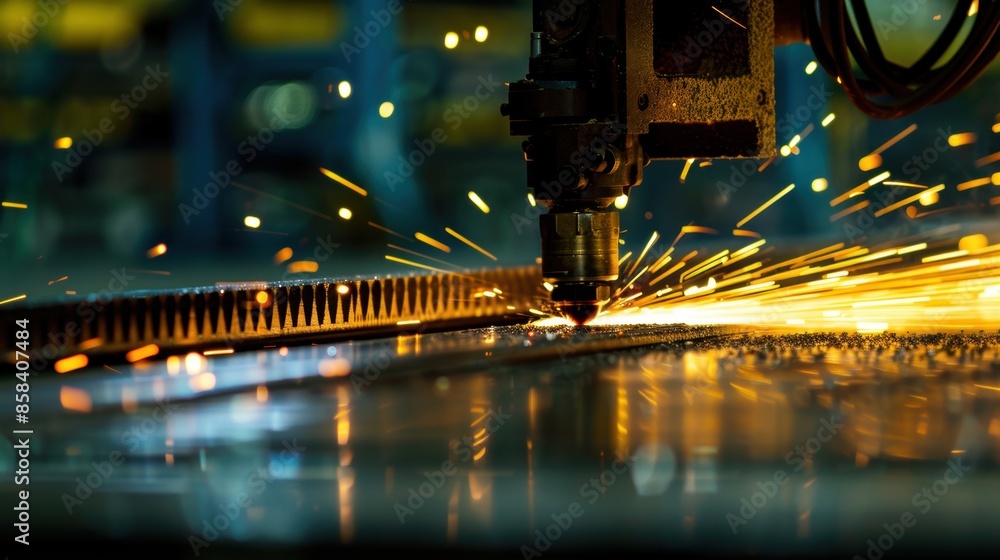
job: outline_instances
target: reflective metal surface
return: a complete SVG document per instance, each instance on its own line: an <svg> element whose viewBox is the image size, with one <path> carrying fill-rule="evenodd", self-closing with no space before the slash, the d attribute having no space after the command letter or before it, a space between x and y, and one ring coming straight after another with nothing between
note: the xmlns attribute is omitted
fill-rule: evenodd
<svg viewBox="0 0 1000 560"><path fill-rule="evenodd" d="M795 554L879 558L931 552L966 554L995 552L1000 424L1000 339L995 335L878 336L746 334L743 329L652 327L561 329L514 327L262 351L206 358L201 355L38 379L32 388L32 534L43 547L64 539L186 556L273 556L277 548L338 547L343 554L376 549L467 554L490 550L504 557L547 557L580 552L782 556ZM1 454L5 470L12 470L14 454L10 443ZM0 488L13 501L9 479Z"/></svg>

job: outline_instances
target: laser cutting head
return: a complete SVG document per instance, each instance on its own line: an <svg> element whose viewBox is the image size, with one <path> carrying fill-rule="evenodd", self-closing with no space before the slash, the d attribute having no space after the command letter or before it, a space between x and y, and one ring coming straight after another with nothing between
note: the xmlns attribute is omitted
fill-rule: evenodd
<svg viewBox="0 0 1000 560"><path fill-rule="evenodd" d="M511 135L529 137L523 144L528 186L537 201L549 211L540 221L543 278L554 286L551 299L558 312L578 325L591 321L609 301L618 277L619 217L612 204L642 182L643 169L651 160L720 157L769 157L775 150L773 91L774 3L770 0L727 0L683 3L655 0L533 0L533 26L529 46L529 72L525 79L509 84L509 100L500 111L510 119Z"/></svg>

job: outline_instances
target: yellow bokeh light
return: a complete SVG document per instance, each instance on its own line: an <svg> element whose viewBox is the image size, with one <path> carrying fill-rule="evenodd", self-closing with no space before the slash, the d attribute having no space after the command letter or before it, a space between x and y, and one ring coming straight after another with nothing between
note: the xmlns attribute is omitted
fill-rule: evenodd
<svg viewBox="0 0 1000 560"><path fill-rule="evenodd" d="M253 216L245 216L244 223L246 227L253 229L259 228L261 224L261 220L257 217Z"/></svg>
<svg viewBox="0 0 1000 560"><path fill-rule="evenodd" d="M453 32L448 32L445 36L444 40L444 44L447 49L453 49L457 47L459 42L459 37L457 33Z"/></svg>
<svg viewBox="0 0 1000 560"><path fill-rule="evenodd" d="M351 84L347 81L341 81L338 85L338 92L341 97L345 99L351 96L352 92L352 88Z"/></svg>
<svg viewBox="0 0 1000 560"><path fill-rule="evenodd" d="M68 137L64 137L56 140L53 146L57 149L68 149L72 147L73 143L72 138Z"/></svg>
<svg viewBox="0 0 1000 560"><path fill-rule="evenodd" d="M489 33L488 28L481 25L476 28L474 33L474 37L476 41L481 43L486 41L488 37Z"/></svg>
<svg viewBox="0 0 1000 560"><path fill-rule="evenodd" d="M629 200L629 197L626 195L622 195L617 198L616 199L614 204L617 209L622 210L626 208Z"/></svg>
<svg viewBox="0 0 1000 560"><path fill-rule="evenodd" d="M383 118L389 119L394 112L394 104L388 101L381 104L379 108L379 115Z"/></svg>
<svg viewBox="0 0 1000 560"><path fill-rule="evenodd" d="M351 210L347 208L341 208L338 212L339 217L345 220L349 220L352 218L353 214Z"/></svg>
<svg viewBox="0 0 1000 560"><path fill-rule="evenodd" d="M815 192L824 192L828 187L828 181L824 178L816 178L812 183L812 190Z"/></svg>

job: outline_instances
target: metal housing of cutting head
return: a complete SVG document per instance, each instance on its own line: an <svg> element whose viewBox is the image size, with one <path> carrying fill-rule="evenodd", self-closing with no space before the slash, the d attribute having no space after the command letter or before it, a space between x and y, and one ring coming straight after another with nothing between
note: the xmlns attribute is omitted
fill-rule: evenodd
<svg viewBox="0 0 1000 560"><path fill-rule="evenodd" d="M509 118L511 135L529 137L523 144L528 186L538 203L549 211L540 218L543 279L554 286L551 296L557 311L577 324L589 323L610 299L618 274L620 224L613 203L643 181L643 169L652 160L721 157L767 157L775 151L775 124L773 98L774 1L770 0L732 0L680 3L664 0L534 0L528 74L524 80L509 84L509 98L500 111Z"/></svg>

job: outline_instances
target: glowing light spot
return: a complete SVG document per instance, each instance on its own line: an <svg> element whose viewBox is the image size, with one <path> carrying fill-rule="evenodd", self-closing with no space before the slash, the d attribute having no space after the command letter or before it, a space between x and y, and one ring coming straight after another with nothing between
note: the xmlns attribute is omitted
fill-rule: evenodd
<svg viewBox="0 0 1000 560"><path fill-rule="evenodd" d="M269 396L269 392L266 386L261 385L256 388L256 400L261 403L267 402Z"/></svg>
<svg viewBox="0 0 1000 560"><path fill-rule="evenodd" d="M352 93L352 88L351 84L347 81L341 81L338 85L338 93L340 97L346 99L350 97Z"/></svg>
<svg viewBox="0 0 1000 560"><path fill-rule="evenodd" d="M7 208L18 209L27 209L28 207L26 204L6 201L3 201L0 206Z"/></svg>
<svg viewBox="0 0 1000 560"><path fill-rule="evenodd" d="M274 264L279 265L290 260L293 256L293 249L286 247L277 252L274 257Z"/></svg>
<svg viewBox="0 0 1000 560"><path fill-rule="evenodd" d="M457 47L459 43L459 35L454 32L447 32L444 38L444 44L447 49L453 49Z"/></svg>
<svg viewBox="0 0 1000 560"><path fill-rule="evenodd" d="M421 323L421 320L417 319L413 320L405 320L399 321L397 322L397 326L405 326L416 325Z"/></svg>
<svg viewBox="0 0 1000 560"><path fill-rule="evenodd" d="M808 75L812 75L816 70L818 66L818 65L816 61L813 61L809 62L805 69L805 73Z"/></svg>
<svg viewBox="0 0 1000 560"><path fill-rule="evenodd" d="M223 355L234 354L235 350L232 348L225 348L221 349L207 350L203 352L204 356L209 357L207 356Z"/></svg>
<svg viewBox="0 0 1000 560"><path fill-rule="evenodd" d="M859 160L859 168L863 171L871 171L881 166L883 162L882 155L875 153L866 156Z"/></svg>
<svg viewBox="0 0 1000 560"><path fill-rule="evenodd" d="M489 35L489 31L487 27L480 25L475 29L474 33L474 37L476 41L481 43L486 41Z"/></svg>
<svg viewBox="0 0 1000 560"><path fill-rule="evenodd" d="M826 191L828 187L828 181L824 178L816 178L812 183L812 190L817 193Z"/></svg>
<svg viewBox="0 0 1000 560"><path fill-rule="evenodd" d="M89 393L83 390L65 386L60 388L60 402L64 409L84 413L90 413L92 410L92 401Z"/></svg>
<svg viewBox="0 0 1000 560"><path fill-rule="evenodd" d="M949 136L948 143L951 147L958 147L972 144L977 141L977 134L966 132L968 133L960 133Z"/></svg>
<svg viewBox="0 0 1000 560"><path fill-rule="evenodd" d="M57 373L63 374L86 367L89 361L88 356L81 354L77 355L60 360L55 363L54 368Z"/></svg>
<svg viewBox="0 0 1000 560"><path fill-rule="evenodd" d="M206 361L202 355L197 353L190 353L185 356L185 369L188 375L194 375L201 372L204 368Z"/></svg>
<svg viewBox="0 0 1000 560"><path fill-rule="evenodd" d="M198 375L194 376L189 379L189 387L195 392L203 392L212 390L216 385L216 378L214 374L210 372L206 372Z"/></svg>
<svg viewBox="0 0 1000 560"><path fill-rule="evenodd" d="M72 138L68 137L58 138L54 143L54 147L57 149L68 149L72 147L73 143Z"/></svg>
<svg viewBox="0 0 1000 560"><path fill-rule="evenodd" d="M259 228L261 224L261 220L257 217L253 216L246 216L244 219L244 225L249 228L254 229Z"/></svg>
<svg viewBox="0 0 1000 560"><path fill-rule="evenodd" d="M998 172L993 174L991 180L992 184L996 186L1000 186L1000 172Z"/></svg>
<svg viewBox="0 0 1000 560"><path fill-rule="evenodd" d="M288 272L293 274L304 273L314 273L318 271L319 265L314 261L296 261L288 264L287 268Z"/></svg>
<svg viewBox="0 0 1000 560"><path fill-rule="evenodd" d="M784 157L789 157L791 154L791 150L790 146L786 145L782 145L779 151L779 153Z"/></svg>
<svg viewBox="0 0 1000 560"><path fill-rule="evenodd" d="M353 214L351 210L347 208L341 208L338 212L339 217L345 220L349 220L352 218Z"/></svg>
<svg viewBox="0 0 1000 560"><path fill-rule="evenodd" d="M875 334L885 332L889 327L888 323L882 322L857 322L856 325L858 333L867 334Z"/></svg>
<svg viewBox="0 0 1000 560"><path fill-rule="evenodd" d="M927 207L936 204L940 199L939 193L936 191L930 191L919 196L919 201L921 205Z"/></svg>
<svg viewBox="0 0 1000 560"><path fill-rule="evenodd" d="M972 251L987 247L989 244L988 238L982 234L976 234L961 238L958 245L959 250Z"/></svg>
<svg viewBox="0 0 1000 560"><path fill-rule="evenodd" d="M350 293L350 288L346 285L338 285L336 289L337 293L341 295L346 295Z"/></svg>
<svg viewBox="0 0 1000 560"><path fill-rule="evenodd" d="M351 364L347 359L340 358L321 360L318 366L318 372L323 377L343 377L349 375L351 370Z"/></svg>
<svg viewBox="0 0 1000 560"><path fill-rule="evenodd" d="M490 213L490 208L482 199L477 193L471 191L467 194L469 198L483 213L488 214Z"/></svg>
<svg viewBox="0 0 1000 560"><path fill-rule="evenodd" d="M544 280L543 285L543 286L547 291L551 292L554 290L554 286L550 283Z"/></svg>
<svg viewBox="0 0 1000 560"><path fill-rule="evenodd" d="M152 344L134 349L126 354L126 360L130 362L137 362L155 356L160 352L159 347L155 344Z"/></svg>
<svg viewBox="0 0 1000 560"><path fill-rule="evenodd" d="M265 291L259 291L255 297L256 302L261 306L265 306L269 303L270 299L268 293Z"/></svg>
<svg viewBox="0 0 1000 560"><path fill-rule="evenodd" d="M800 135L796 134L790 141L788 145L791 149L793 149L801 142L802 138Z"/></svg>
<svg viewBox="0 0 1000 560"><path fill-rule="evenodd" d="M834 121L836 117L834 113L830 113L823 119L822 123L821 123L823 127L826 127Z"/></svg>
<svg viewBox="0 0 1000 560"><path fill-rule="evenodd" d="M528 192L527 196L530 206L535 207L536 205L536 200L533 194Z"/></svg>
<svg viewBox="0 0 1000 560"><path fill-rule="evenodd" d="M628 204L629 198L627 195L621 195L615 199L614 205L617 209L622 210L626 208Z"/></svg>
<svg viewBox="0 0 1000 560"><path fill-rule="evenodd" d="M994 133L1000 134L1000 123L997 123L993 125L991 130Z"/></svg>
<svg viewBox="0 0 1000 560"><path fill-rule="evenodd" d="M167 247L164 243L160 243L147 251L146 256L151 259L156 257L161 256L167 252Z"/></svg>
<svg viewBox="0 0 1000 560"><path fill-rule="evenodd" d="M395 107L393 103L388 101L381 104L379 108L379 114L382 118L387 119L391 117L394 112Z"/></svg>
<svg viewBox="0 0 1000 560"><path fill-rule="evenodd" d="M968 12L968 16L970 17L975 15L978 13L979 5L979 0L973 0L972 4L971 4Z"/></svg>

